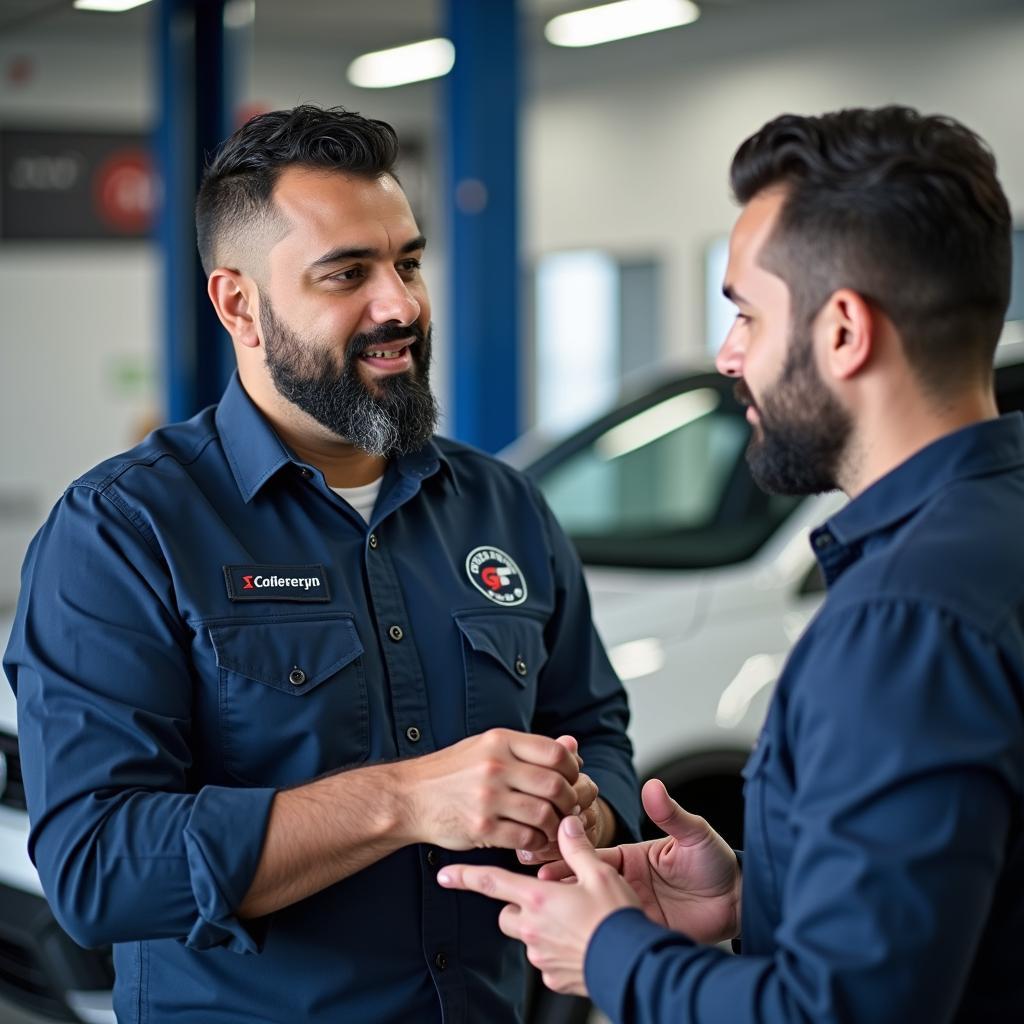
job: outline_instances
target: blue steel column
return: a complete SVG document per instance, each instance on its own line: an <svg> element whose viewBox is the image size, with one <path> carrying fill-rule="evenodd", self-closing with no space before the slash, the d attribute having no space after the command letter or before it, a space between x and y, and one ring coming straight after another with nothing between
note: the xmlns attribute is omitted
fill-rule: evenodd
<svg viewBox="0 0 1024 1024"><path fill-rule="evenodd" d="M206 295L206 280L196 253L193 206L205 159L229 133L233 106L225 83L223 13L226 0L159 0L158 33L159 69L159 121L155 145L157 168L163 190L157 223L157 237L162 259L165 412L169 421L186 418L218 399L232 363L230 345Z"/></svg>
<svg viewBox="0 0 1024 1024"><path fill-rule="evenodd" d="M518 191L519 29L516 0L447 0L447 32L455 47L455 65L446 80L444 121L447 145L446 208L450 227L448 276L450 296L453 436L494 452L517 437L521 426L519 300Z"/></svg>

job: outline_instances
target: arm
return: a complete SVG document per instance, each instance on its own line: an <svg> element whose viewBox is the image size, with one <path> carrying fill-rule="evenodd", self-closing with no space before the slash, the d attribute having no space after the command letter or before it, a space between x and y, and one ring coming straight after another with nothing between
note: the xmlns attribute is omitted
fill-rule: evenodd
<svg viewBox="0 0 1024 1024"><path fill-rule="evenodd" d="M131 509L87 486L69 491L31 548L6 667L18 696L19 728L31 822L30 851L56 916L72 935L86 946L148 938L179 937L198 949L220 945L245 953L259 950L264 926L245 921L307 896L411 842L431 842L457 849L488 845L537 847L546 844L575 802L576 761L566 749L548 738L496 730L419 759L329 776L290 791L192 784L192 672L188 631L177 612L171 575L147 526Z"/></svg>
<svg viewBox="0 0 1024 1024"><path fill-rule="evenodd" d="M613 1020L720 1022L891 1022L952 1020L971 969L1004 861L1019 779L1007 777L1022 739L1015 686L994 643L933 612L894 602L893 607L845 610L798 656L814 669L788 692L787 732L792 736L796 783L790 814L795 844L781 881L781 915L773 955L732 957L654 924L638 912L636 896L606 863L561 831L562 850L580 881L576 886L519 878L488 868L445 868L446 880L514 903L501 914L502 929L521 938L561 991L581 991L583 976L592 997Z"/></svg>
<svg viewBox="0 0 1024 1024"><path fill-rule="evenodd" d="M633 749L626 732L629 721L629 710L625 692L614 671L592 622L589 594L577 553L537 491L533 495L545 523L556 589L556 607L545 633L549 656L540 676L533 730L554 737L567 733L576 740L584 771L601 794L592 818L586 822L591 839L602 845L639 839L639 785L632 763ZM557 847L553 847L533 861L557 856Z"/></svg>

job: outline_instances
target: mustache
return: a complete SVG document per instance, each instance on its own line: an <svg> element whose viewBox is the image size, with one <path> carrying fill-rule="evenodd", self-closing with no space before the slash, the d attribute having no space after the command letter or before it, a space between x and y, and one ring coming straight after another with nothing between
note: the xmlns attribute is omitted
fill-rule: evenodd
<svg viewBox="0 0 1024 1024"><path fill-rule="evenodd" d="M753 407L757 411L758 406L750 390L743 379L738 379L734 385L733 390L734 397L741 405Z"/></svg>
<svg viewBox="0 0 1024 1024"><path fill-rule="evenodd" d="M395 324L383 324L370 331L353 335L346 347L346 359L352 359L369 350L375 349L388 342L409 338L413 339L422 346L425 339L424 333L419 324L415 322L406 326Z"/></svg>

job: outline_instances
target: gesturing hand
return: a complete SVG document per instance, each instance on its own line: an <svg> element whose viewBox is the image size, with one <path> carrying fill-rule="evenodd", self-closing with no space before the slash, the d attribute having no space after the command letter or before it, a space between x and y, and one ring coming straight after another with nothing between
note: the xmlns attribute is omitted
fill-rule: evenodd
<svg viewBox="0 0 1024 1024"><path fill-rule="evenodd" d="M428 842L452 850L492 847L539 851L556 838L559 821L577 806L578 796L573 787L579 776L577 757L563 745L550 738L503 729L493 729L436 752L392 766L397 770L405 810L402 827L409 842Z"/></svg>
<svg viewBox="0 0 1024 1024"><path fill-rule="evenodd" d="M584 834L582 822L573 814L563 821L558 833L558 843L562 857L576 879L576 884L540 880L491 867L456 865L443 868L438 875L438 882L446 887L471 890L508 903L499 916L499 927L503 933L525 943L529 961L541 971L544 984L558 992L585 995L584 968L585 954L593 933L604 918L618 909L638 905L637 897L614 869L599 858Z"/></svg>
<svg viewBox="0 0 1024 1024"><path fill-rule="evenodd" d="M644 808L651 819L667 834L665 838L598 851L599 858L616 869L636 895L647 917L655 922L686 934L698 942L713 943L734 937L739 933L741 878L738 862L732 849L703 819L687 812L671 798L660 780L650 780L642 792ZM565 860L542 866L538 877L547 880L563 880L575 874L572 865Z"/></svg>

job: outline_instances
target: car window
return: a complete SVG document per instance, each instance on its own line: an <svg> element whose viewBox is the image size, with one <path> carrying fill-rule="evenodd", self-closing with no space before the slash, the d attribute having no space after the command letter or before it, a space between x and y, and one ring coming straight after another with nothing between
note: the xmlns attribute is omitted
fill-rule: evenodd
<svg viewBox="0 0 1024 1024"><path fill-rule="evenodd" d="M534 475L556 515L588 564L677 568L698 568L740 561L751 556L790 513L799 500L767 496L754 485L743 457L750 433L742 408L733 398L728 383L709 375L687 379L657 391L570 440L535 467Z"/></svg>

